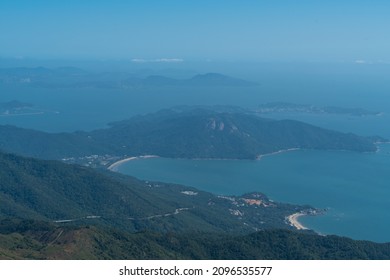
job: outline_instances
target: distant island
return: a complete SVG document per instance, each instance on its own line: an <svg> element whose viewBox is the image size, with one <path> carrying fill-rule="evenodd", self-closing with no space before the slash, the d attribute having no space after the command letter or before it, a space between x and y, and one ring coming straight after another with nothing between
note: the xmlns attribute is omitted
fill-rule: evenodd
<svg viewBox="0 0 390 280"><path fill-rule="evenodd" d="M178 87L241 87L256 86L257 84L253 82L224 75L220 73L212 73L198 74L192 77L185 79L179 79L168 77L161 75L156 75L140 76L129 73L92 73L76 67L61 67L52 69L43 67L30 68L23 67L19 68L0 68L0 83L47 88L85 88L126 89L148 87L163 87L167 86Z"/></svg>
<svg viewBox="0 0 390 280"><path fill-rule="evenodd" d="M187 79L178 79L170 78L162 76L149 76L143 79L138 79L132 78L125 80L121 81L121 87L153 87L160 86L199 87L242 87L253 86L257 85L256 83L232 77L217 73L207 73L205 74L200 74L196 75L191 78Z"/></svg>
<svg viewBox="0 0 390 280"><path fill-rule="evenodd" d="M32 115L39 115L47 113L59 113L55 111L51 111L35 108L33 104L16 100L12 100L14 101L4 102L0 102L0 116L7 117L15 116Z"/></svg>
<svg viewBox="0 0 390 280"><path fill-rule="evenodd" d="M356 116L360 117L365 116L377 116L381 114L381 112L375 111L371 111L360 108L347 108L331 106L319 107L321 106L309 105L298 104L283 102L273 102L259 105L254 111L261 114L278 113L298 113L321 114L334 114Z"/></svg>
<svg viewBox="0 0 390 280"><path fill-rule="evenodd" d="M34 109L32 104L30 103L22 102L15 100L7 102L0 102L0 116L6 116L21 115L34 114L38 114L43 113L38 110Z"/></svg>

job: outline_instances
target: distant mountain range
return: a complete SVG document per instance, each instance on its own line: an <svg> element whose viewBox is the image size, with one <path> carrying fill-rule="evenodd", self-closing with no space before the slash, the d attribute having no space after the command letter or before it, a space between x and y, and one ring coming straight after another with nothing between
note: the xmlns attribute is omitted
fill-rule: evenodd
<svg viewBox="0 0 390 280"><path fill-rule="evenodd" d="M64 67L52 69L41 67L35 68L0 68L0 83L11 84L21 84L39 87L56 88L129 88L152 87L170 86L189 87L244 87L257 85L256 83L232 77L217 73L198 74L188 79L176 79L158 75L152 75L144 77L140 77L125 73L91 73L75 67Z"/></svg>

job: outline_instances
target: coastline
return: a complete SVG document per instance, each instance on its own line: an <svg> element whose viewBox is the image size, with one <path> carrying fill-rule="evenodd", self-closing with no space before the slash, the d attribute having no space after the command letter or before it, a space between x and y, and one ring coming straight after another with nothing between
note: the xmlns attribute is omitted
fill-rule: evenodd
<svg viewBox="0 0 390 280"><path fill-rule="evenodd" d="M160 156L152 155L145 155L143 156L129 157L115 162L108 167L106 168L109 170L115 172L117 172L119 167L124 163L133 160L142 159L153 158L157 158Z"/></svg>
<svg viewBox="0 0 390 280"><path fill-rule="evenodd" d="M287 152L300 150L300 148L291 148L287 149L281 150L278 151L265 154L261 154L256 157L256 160L260 160L262 157L274 155L283 153Z"/></svg>
<svg viewBox="0 0 390 280"><path fill-rule="evenodd" d="M126 162L133 160L142 159L153 158L157 158L160 156L154 155L145 155L141 156L137 156L125 158L115 162L108 166L107 169L113 171L118 171L119 166ZM292 148L288 149L281 150L274 152L265 154L261 154L257 156L256 155L256 160L260 160L262 157L274 155L287 152L300 150L300 148ZM239 160L241 159L219 158L193 158L193 160Z"/></svg>
<svg viewBox="0 0 390 280"><path fill-rule="evenodd" d="M294 227L298 230L308 230L308 228L302 225L299 221L299 217L301 217L307 215L300 212L298 212L286 217L286 218L290 225Z"/></svg>
<svg viewBox="0 0 390 280"><path fill-rule="evenodd" d="M297 212L285 217L286 223L298 230L310 230L310 229L302 224L299 220L299 218L309 215L315 215L319 213L311 213L304 211L302 212ZM122 159L115 162L110 165L107 169L114 172L118 172L120 166L125 163L129 161L141 159L155 158L159 158L159 156L155 155L145 155L141 156L135 156ZM291 151L301 150L298 148L289 148L291 149L282 150L275 152L267 154L260 155L257 159L259 159L263 156L273 155ZM224 159L218 159L221 160L226 160Z"/></svg>

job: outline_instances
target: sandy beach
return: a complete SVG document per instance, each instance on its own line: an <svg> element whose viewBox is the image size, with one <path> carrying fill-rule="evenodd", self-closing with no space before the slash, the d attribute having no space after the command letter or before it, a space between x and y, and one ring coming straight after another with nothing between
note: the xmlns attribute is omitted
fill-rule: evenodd
<svg viewBox="0 0 390 280"><path fill-rule="evenodd" d="M152 158L156 158L159 156L153 155L145 155L143 156L131 157L120 160L110 165L107 169L114 172L118 171L119 166L126 162L133 160L142 159Z"/></svg>
<svg viewBox="0 0 390 280"><path fill-rule="evenodd" d="M299 217L304 216L305 216L305 214L299 213L295 213L287 217L288 222L294 227L299 230L306 230L309 229L305 227L298 221Z"/></svg>

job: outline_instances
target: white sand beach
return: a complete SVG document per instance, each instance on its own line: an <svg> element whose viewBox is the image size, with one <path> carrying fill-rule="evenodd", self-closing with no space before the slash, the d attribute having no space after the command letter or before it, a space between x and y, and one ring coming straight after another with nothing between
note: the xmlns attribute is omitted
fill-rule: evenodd
<svg viewBox="0 0 390 280"><path fill-rule="evenodd" d="M107 169L114 172L118 171L119 166L126 162L133 160L142 159L152 158L156 158L159 156L153 155L145 155L143 156L131 157L120 160L110 165Z"/></svg>
<svg viewBox="0 0 390 280"><path fill-rule="evenodd" d="M300 230L306 230L309 229L305 227L298 221L299 217L304 216L306 215L302 213L295 213L287 217L288 222L297 229Z"/></svg>

